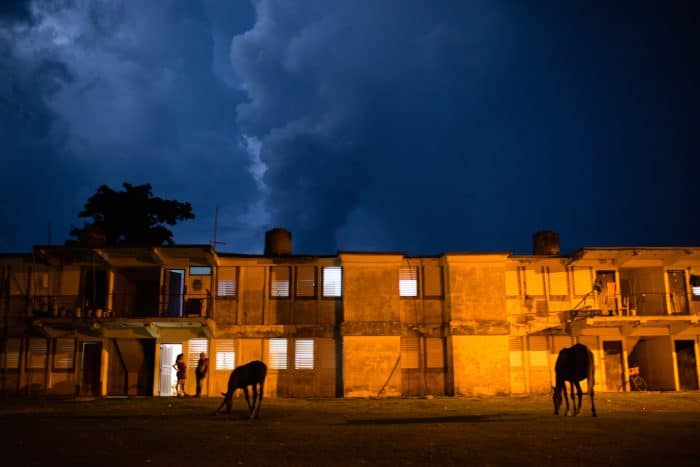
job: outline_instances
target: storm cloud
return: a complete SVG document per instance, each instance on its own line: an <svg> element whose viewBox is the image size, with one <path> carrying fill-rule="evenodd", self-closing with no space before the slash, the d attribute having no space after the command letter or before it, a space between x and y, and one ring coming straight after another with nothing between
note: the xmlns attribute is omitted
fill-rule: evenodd
<svg viewBox="0 0 700 467"><path fill-rule="evenodd" d="M178 243L206 243L212 239L213 208L218 204L221 250L260 252L264 229L279 225L292 230L296 252L331 253L340 250L399 250L419 254L459 250L529 251L532 232L545 228L560 232L563 250L602 245L697 244L698 152L699 61L692 45L700 42L698 7L691 3L644 2L592 3L469 1L290 1L260 0L251 2L181 1L144 2L98 1L50 2L35 0L0 15L2 138L8 142L0 188L0 250L44 242L48 220L57 234L67 232L83 202L100 184L152 183L157 195L191 202L198 219L175 228Z"/></svg>

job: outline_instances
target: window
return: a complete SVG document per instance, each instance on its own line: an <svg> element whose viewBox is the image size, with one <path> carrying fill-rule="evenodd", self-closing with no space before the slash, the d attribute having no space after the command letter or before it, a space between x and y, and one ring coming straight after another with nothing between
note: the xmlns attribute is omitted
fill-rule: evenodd
<svg viewBox="0 0 700 467"><path fill-rule="evenodd" d="M400 337L400 348L401 356L400 354L401 368L408 369L414 369L419 368L419 355L418 348L419 342L417 337Z"/></svg>
<svg viewBox="0 0 700 467"><path fill-rule="evenodd" d="M55 343L54 364L54 369L64 369L69 370L74 368L75 344L75 339L63 338L57 338Z"/></svg>
<svg viewBox="0 0 700 467"><path fill-rule="evenodd" d="M8 338L6 345L6 352L3 359L0 361L4 364L4 368L11 369L19 369L20 347L21 342L19 338Z"/></svg>
<svg viewBox="0 0 700 467"><path fill-rule="evenodd" d="M405 297L417 297L417 267L401 267L399 270L399 286L400 296Z"/></svg>
<svg viewBox="0 0 700 467"><path fill-rule="evenodd" d="M211 275L212 270L210 266L190 266L189 269L189 274L192 275L203 275L207 276Z"/></svg>
<svg viewBox="0 0 700 467"><path fill-rule="evenodd" d="M315 297L316 293L316 286L315 267L311 266L299 266L296 270L296 297Z"/></svg>
<svg viewBox="0 0 700 467"><path fill-rule="evenodd" d="M530 296L544 296L544 286L542 268L537 268L533 269L527 268L525 272L526 293Z"/></svg>
<svg viewBox="0 0 700 467"><path fill-rule="evenodd" d="M271 267L271 297L290 297L290 272L289 267Z"/></svg>
<svg viewBox="0 0 700 467"><path fill-rule="evenodd" d="M700 300L700 275L691 275L690 277L690 281L692 293L693 300Z"/></svg>
<svg viewBox="0 0 700 467"><path fill-rule="evenodd" d="M444 368L443 344L443 340L440 338L426 338L426 368Z"/></svg>
<svg viewBox="0 0 700 467"><path fill-rule="evenodd" d="M217 296L220 297L232 297L236 296L237 289L236 285L237 285L237 267L218 267Z"/></svg>
<svg viewBox="0 0 700 467"><path fill-rule="evenodd" d="M423 284L424 290L424 296L429 297L440 297L443 295L442 278L442 267L437 265L426 265L423 270L424 276Z"/></svg>
<svg viewBox="0 0 700 467"><path fill-rule="evenodd" d="M31 338L30 340L29 353L27 357L27 367L30 369L42 369L46 368L47 348L47 340L43 338Z"/></svg>
<svg viewBox="0 0 700 467"><path fill-rule="evenodd" d="M314 343L313 339L297 339L295 342L295 369L314 369Z"/></svg>
<svg viewBox="0 0 700 467"><path fill-rule="evenodd" d="M286 370L287 368L287 338L271 338L269 341L269 365L271 369Z"/></svg>
<svg viewBox="0 0 700 467"><path fill-rule="evenodd" d="M342 297L342 272L341 267L335 266L323 268L323 297Z"/></svg>
<svg viewBox="0 0 700 467"><path fill-rule="evenodd" d="M208 351L208 339L190 339L188 343L188 359L187 363L189 367L196 368L200 355L203 351L206 354Z"/></svg>
<svg viewBox="0 0 700 467"><path fill-rule="evenodd" d="M216 345L216 370L233 370L235 366L235 341L232 339L218 339L215 341Z"/></svg>

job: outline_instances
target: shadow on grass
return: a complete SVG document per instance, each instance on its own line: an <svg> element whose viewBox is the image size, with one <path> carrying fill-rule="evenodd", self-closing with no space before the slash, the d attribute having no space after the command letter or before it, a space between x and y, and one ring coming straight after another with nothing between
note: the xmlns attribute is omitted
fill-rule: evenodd
<svg viewBox="0 0 700 467"><path fill-rule="evenodd" d="M380 425L403 424L421 424L444 423L476 423L505 422L522 421L531 419L532 417L509 414L491 414L489 415L465 415L451 416L429 417L393 418L361 419L349 419L344 423L354 425Z"/></svg>

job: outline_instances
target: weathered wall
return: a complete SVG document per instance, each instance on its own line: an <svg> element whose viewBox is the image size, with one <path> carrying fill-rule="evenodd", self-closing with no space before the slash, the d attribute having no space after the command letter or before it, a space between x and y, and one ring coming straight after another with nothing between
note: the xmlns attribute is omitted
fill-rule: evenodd
<svg viewBox="0 0 700 467"><path fill-rule="evenodd" d="M401 373L397 363L400 353L400 336L343 336L343 356L344 396L349 397L365 397L376 396L386 383L382 396L401 396ZM396 365L396 370L391 373Z"/></svg>
<svg viewBox="0 0 700 467"><path fill-rule="evenodd" d="M506 394L510 393L509 356L509 345L508 336L452 336L451 340L454 370L454 393L460 395L483 395Z"/></svg>
<svg viewBox="0 0 700 467"><path fill-rule="evenodd" d="M454 321L507 321L505 297L505 264L499 257L475 256L448 256L448 285L447 289L450 311L450 319Z"/></svg>
<svg viewBox="0 0 700 467"><path fill-rule="evenodd" d="M343 271L343 309L345 321L367 322L372 321L400 321L400 303L398 285L398 272L400 264L400 256L394 255L377 256L365 255L342 255Z"/></svg>

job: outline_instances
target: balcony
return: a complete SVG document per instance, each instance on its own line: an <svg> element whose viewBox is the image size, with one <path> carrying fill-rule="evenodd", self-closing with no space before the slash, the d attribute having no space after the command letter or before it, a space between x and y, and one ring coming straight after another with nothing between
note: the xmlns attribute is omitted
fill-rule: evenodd
<svg viewBox="0 0 700 467"><path fill-rule="evenodd" d="M191 294L157 295L140 293L138 290L131 293L114 293L103 296L89 297L82 295L66 295L36 296L31 299L30 309L32 318L56 319L64 320L87 319L121 319L159 317L178 318L191 317L206 318L211 317L211 297L209 293Z"/></svg>

